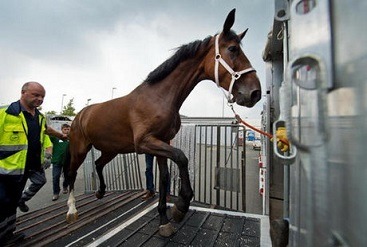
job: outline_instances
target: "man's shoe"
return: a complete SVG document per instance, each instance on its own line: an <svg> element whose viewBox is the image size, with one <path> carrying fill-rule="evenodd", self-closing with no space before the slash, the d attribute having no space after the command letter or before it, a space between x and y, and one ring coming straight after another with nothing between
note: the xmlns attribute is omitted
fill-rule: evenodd
<svg viewBox="0 0 367 248"><path fill-rule="evenodd" d="M67 188L63 188L63 189L62 193L65 194L69 193L68 192L68 189Z"/></svg>
<svg viewBox="0 0 367 248"><path fill-rule="evenodd" d="M154 197L155 196L155 192L154 191L150 191L148 190L145 195L143 195L141 199L145 201Z"/></svg>
<svg viewBox="0 0 367 248"><path fill-rule="evenodd" d="M54 194L52 198L52 201L54 201L58 200L59 196L58 194Z"/></svg>
<svg viewBox="0 0 367 248"><path fill-rule="evenodd" d="M24 212L28 212L29 211L29 207L26 205L24 201L20 201L18 204L18 206L20 210L20 211Z"/></svg>
<svg viewBox="0 0 367 248"><path fill-rule="evenodd" d="M13 246L18 242L19 242L25 238L25 234L23 233L19 233L13 234L15 233L9 233L4 236L2 240L1 238L0 244L3 246Z"/></svg>

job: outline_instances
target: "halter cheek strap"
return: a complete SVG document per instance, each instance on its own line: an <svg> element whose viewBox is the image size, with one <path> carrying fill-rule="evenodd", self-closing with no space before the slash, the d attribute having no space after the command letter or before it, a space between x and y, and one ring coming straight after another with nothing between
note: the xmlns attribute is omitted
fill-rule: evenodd
<svg viewBox="0 0 367 248"><path fill-rule="evenodd" d="M252 72L256 72L256 70L255 69L251 67L238 72L235 72L225 61L221 56L219 52L219 35L221 34L217 34L215 38L215 68L214 72L215 76L215 81L218 87L220 87L219 80L219 63L231 74L232 78L228 91L227 99L229 103L230 101L232 91L235 81L240 78L242 74L246 74Z"/></svg>

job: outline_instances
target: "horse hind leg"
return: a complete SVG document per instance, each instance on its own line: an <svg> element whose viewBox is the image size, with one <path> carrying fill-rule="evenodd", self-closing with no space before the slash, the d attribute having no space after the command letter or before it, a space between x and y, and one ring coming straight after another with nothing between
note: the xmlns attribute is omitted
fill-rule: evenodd
<svg viewBox="0 0 367 248"><path fill-rule="evenodd" d="M97 174L99 178L100 184L99 189L95 192L96 198L101 199L104 197L106 190L106 186L103 174L103 170L104 166L114 158L117 154L103 153L102 151L102 155L97 159L95 163L96 167Z"/></svg>
<svg viewBox="0 0 367 248"><path fill-rule="evenodd" d="M71 155L68 150L67 159L67 163L70 161L70 167L64 166L65 171L65 175L67 175L67 179L69 186L69 195L67 203L68 207L68 211L66 217L67 223L71 223L75 222L78 218L78 213L75 205L76 199L75 201L74 190L74 185L76 178L78 169L84 160L90 148L88 150L88 147L85 151L75 154ZM68 161L69 160L71 156L71 160Z"/></svg>
<svg viewBox="0 0 367 248"><path fill-rule="evenodd" d="M159 174L159 193L160 191L159 197L158 210L160 217L160 219L159 234L164 237L168 237L177 231L175 229L169 221L167 217L166 208L167 210L166 202L167 190L170 178L169 177L167 162L167 158L158 156L157 159L160 173Z"/></svg>

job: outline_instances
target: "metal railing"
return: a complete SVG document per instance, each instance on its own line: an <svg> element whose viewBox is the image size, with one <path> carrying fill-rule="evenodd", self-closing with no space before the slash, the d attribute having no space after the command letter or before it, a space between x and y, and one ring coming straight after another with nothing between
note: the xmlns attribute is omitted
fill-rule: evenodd
<svg viewBox="0 0 367 248"><path fill-rule="evenodd" d="M188 158L189 162L189 171L190 179L194 193L194 200L203 203L241 211L246 211L245 192L245 155L244 151L245 145L243 137L245 137L244 127L236 125L183 125L179 132L172 141L172 145L182 150ZM178 195L180 188L180 183L178 167L173 162L169 162L169 168L171 179L171 195ZM155 182L158 186L159 171L156 165L155 170Z"/></svg>
<svg viewBox="0 0 367 248"><path fill-rule="evenodd" d="M172 145L182 150L188 158L190 179L194 192L194 200L201 203L213 205L235 210L246 211L245 178L245 139L245 131L242 126L230 124L212 125L207 125L183 124L179 132L171 142ZM125 190L140 189L144 188L141 174L144 178L145 166L141 169L139 161L144 162L144 155L133 154L119 155L105 166L103 173L106 181L107 190ZM94 166L91 165L100 154L99 150L93 149L88 155L84 163L85 192L94 191L97 189L98 183ZM173 162L169 160L168 164L171 179L170 184L170 195L177 196L180 189L180 184L179 171L177 165ZM156 189L159 190L159 172L157 164L155 163L154 170L154 174Z"/></svg>
<svg viewBox="0 0 367 248"><path fill-rule="evenodd" d="M137 153L131 153L129 154L119 154L111 161L104 167L103 173L105 180L106 185L108 191L130 190L143 189L140 169L140 165ZM92 148L88 154L83 164L84 170L85 192L92 192L98 189L99 183L98 176L95 170L95 166L94 161L99 157L101 153L99 150Z"/></svg>

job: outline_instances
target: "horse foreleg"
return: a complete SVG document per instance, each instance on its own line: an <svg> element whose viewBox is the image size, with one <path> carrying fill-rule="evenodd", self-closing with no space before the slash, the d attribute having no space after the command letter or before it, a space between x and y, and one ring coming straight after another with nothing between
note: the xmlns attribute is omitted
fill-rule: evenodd
<svg viewBox="0 0 367 248"><path fill-rule="evenodd" d="M159 234L164 237L168 237L172 235L176 230L168 220L166 211L167 207L166 205L167 187L169 183L168 169L167 164L167 158L161 157L157 157L157 162L158 160L160 175L159 182L159 193L160 191L159 198L158 210L160 217L160 219Z"/></svg>
<svg viewBox="0 0 367 248"><path fill-rule="evenodd" d="M101 199L104 197L106 190L105 192L106 187L105 180L104 181L103 171L104 165L99 164L97 165L96 166L96 170L99 178L100 184L99 189L95 192L96 198Z"/></svg>
<svg viewBox="0 0 367 248"><path fill-rule="evenodd" d="M181 179L181 188L179 194L178 199L175 203L172 209L172 216L175 221L180 222L182 221L188 211L190 204L190 202L193 197L193 191L191 187L188 170L188 160L184 153L180 150L175 148L175 155L176 159L174 160L178 166L179 171L179 175Z"/></svg>

